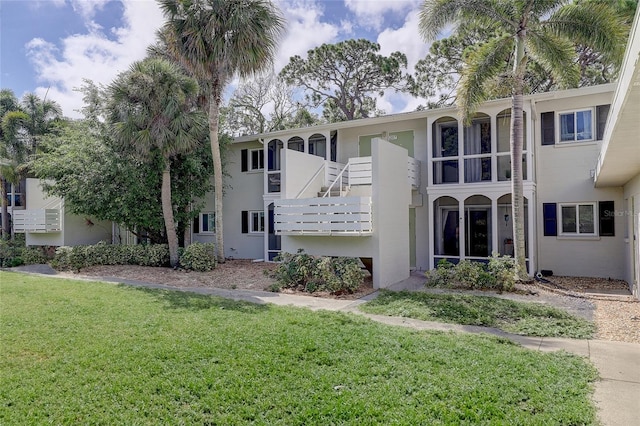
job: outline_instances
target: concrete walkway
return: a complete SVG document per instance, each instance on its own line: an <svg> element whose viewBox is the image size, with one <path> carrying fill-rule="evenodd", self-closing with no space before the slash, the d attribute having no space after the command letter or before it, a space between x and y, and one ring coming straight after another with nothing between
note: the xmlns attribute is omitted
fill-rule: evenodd
<svg viewBox="0 0 640 426"><path fill-rule="evenodd" d="M562 350L588 358L600 372L600 378L595 385L594 400L598 410L598 417L604 426L623 426L640 425L640 344L608 341L529 337L511 334L492 328L431 322L405 318L366 314L356 309L359 305L378 296L376 292L357 300L341 300L258 291L196 288L179 288L138 281L107 277L86 279L86 280L113 282L142 287L182 291L219 296L225 298L252 303L302 307L314 310L323 310L349 312L365 316L375 321L391 325L413 328L417 330L433 330L472 333L486 333L507 338L518 343L527 348L545 352ZM11 269L26 273L51 275L51 271L32 271L24 267ZM402 288L411 287L405 283Z"/></svg>

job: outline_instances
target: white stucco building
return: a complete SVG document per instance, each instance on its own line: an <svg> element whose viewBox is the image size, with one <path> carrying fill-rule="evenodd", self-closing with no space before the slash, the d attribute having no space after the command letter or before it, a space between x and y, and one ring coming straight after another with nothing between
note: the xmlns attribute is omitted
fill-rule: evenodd
<svg viewBox="0 0 640 426"><path fill-rule="evenodd" d="M509 138L511 99L489 101L479 108L470 126L463 126L456 108L434 109L262 134L236 139L228 151L224 200L225 250L227 257L272 260L282 251L296 252L299 248L310 254L359 257L372 266L374 287L383 288L408 277L411 269L429 270L441 259L482 261L494 252L513 255ZM529 274L549 269L556 275L603 277L627 280L636 296L640 296L640 35L637 14L618 83L525 96L525 137L523 157L527 263ZM215 235L212 195L193 227L193 241L213 242ZM28 244L54 244L39 231L25 229ZM61 215L61 229L81 226ZM27 197L27 210L45 207ZM68 245L73 240L71 234L60 242Z"/></svg>

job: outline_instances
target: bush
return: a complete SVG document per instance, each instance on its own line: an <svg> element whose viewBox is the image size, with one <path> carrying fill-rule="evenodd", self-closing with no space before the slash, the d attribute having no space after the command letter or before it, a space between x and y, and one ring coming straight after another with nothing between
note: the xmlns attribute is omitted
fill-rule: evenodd
<svg viewBox="0 0 640 426"><path fill-rule="evenodd" d="M55 256L51 263L52 267L61 270L71 269L76 270L95 265L121 265L132 264L144 266L166 266L169 262L169 257L168 246L160 244L154 245L113 245L101 242L95 245L67 247L65 246L56 248Z"/></svg>
<svg viewBox="0 0 640 426"><path fill-rule="evenodd" d="M278 291L284 288L294 289L307 292L327 291L333 294L344 292L352 293L360 287L365 280L357 259L353 258L339 257L338 258L311 256L299 249L298 254L282 253L275 259L281 263L271 273L265 272L277 281L269 288L273 291Z"/></svg>
<svg viewBox="0 0 640 426"><path fill-rule="evenodd" d="M21 259L22 249L24 244L19 241L14 241L2 239L0 237L0 267L12 267L19 266L23 264L22 257Z"/></svg>
<svg viewBox="0 0 640 426"><path fill-rule="evenodd" d="M432 287L460 288L471 289L496 289L499 291L512 291L515 284L515 260L509 256L501 256L495 253L489 259L488 264L466 260L462 260L456 265L453 264L443 259L438 264L437 268L427 272L425 275L427 279L426 285Z"/></svg>
<svg viewBox="0 0 640 426"><path fill-rule="evenodd" d="M22 260L26 265L37 264L46 264L49 260L45 254L43 247L26 247L22 249Z"/></svg>
<svg viewBox="0 0 640 426"><path fill-rule="evenodd" d="M209 243L199 243L195 242L188 246L183 252L180 257L180 265L185 269L203 272L214 270L216 266L215 244Z"/></svg>

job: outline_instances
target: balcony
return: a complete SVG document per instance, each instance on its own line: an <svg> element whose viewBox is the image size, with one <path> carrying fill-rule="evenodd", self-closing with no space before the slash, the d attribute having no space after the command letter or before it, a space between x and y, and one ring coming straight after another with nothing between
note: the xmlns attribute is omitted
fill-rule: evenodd
<svg viewBox="0 0 640 426"><path fill-rule="evenodd" d="M371 197L348 197L324 197L296 199L288 199L274 200L274 226L276 234L283 235L324 235L367 236L373 233L372 220L372 206Z"/></svg>
<svg viewBox="0 0 640 426"><path fill-rule="evenodd" d="M27 210L14 210L12 215L14 232L17 233L40 233L61 232L61 209L29 209Z"/></svg>

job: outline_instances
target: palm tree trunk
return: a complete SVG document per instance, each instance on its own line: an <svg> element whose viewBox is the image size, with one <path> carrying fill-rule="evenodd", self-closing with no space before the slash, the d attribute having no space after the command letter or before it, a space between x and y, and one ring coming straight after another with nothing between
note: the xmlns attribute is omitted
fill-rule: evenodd
<svg viewBox="0 0 640 426"><path fill-rule="evenodd" d="M220 91L214 83L209 96L209 112L208 116L209 124L211 149L214 171L214 200L216 247L217 263L225 263L223 231L223 192L222 169L222 164L218 133L219 119Z"/></svg>
<svg viewBox="0 0 640 426"><path fill-rule="evenodd" d="M170 161L165 159L166 164L163 172L161 192L161 198L163 214L165 225L167 239L169 248L170 262L171 267L175 267L178 266L178 241L174 219L171 195Z"/></svg>
<svg viewBox="0 0 640 426"><path fill-rule="evenodd" d="M512 96L511 127L511 169L512 209L514 244L516 267L516 279L528 281L528 275L526 266L525 249L524 210L522 156L524 136L523 115L523 96L524 78L527 60L524 50L524 43L526 35L526 30L522 29L516 37L515 50L514 77L514 84Z"/></svg>

